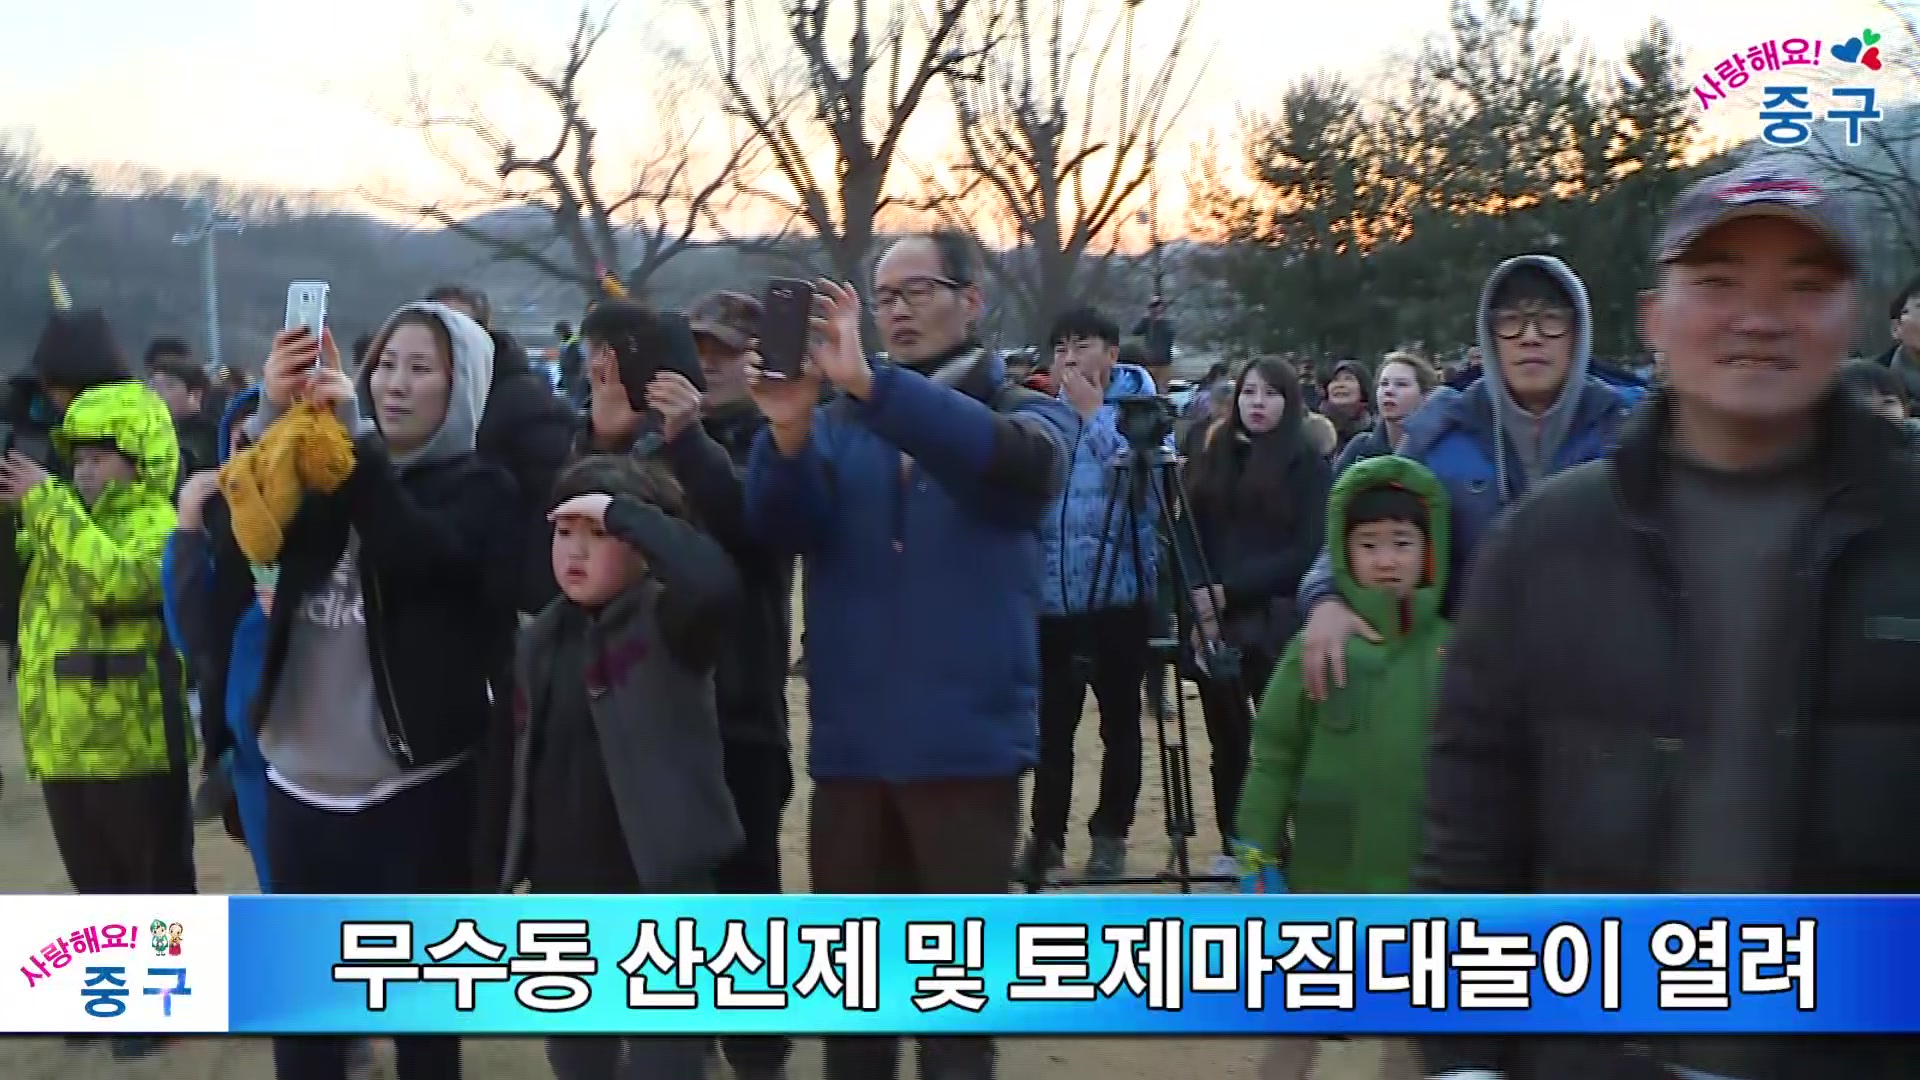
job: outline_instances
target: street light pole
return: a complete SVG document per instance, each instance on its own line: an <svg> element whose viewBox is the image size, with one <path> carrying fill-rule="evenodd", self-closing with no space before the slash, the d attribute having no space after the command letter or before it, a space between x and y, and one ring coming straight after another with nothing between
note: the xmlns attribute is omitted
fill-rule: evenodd
<svg viewBox="0 0 1920 1080"><path fill-rule="evenodd" d="M171 242L181 245L200 244L207 337L208 367L218 371L222 361L219 318L216 237L219 232L237 233L243 230L243 225L221 219L210 196L201 196L188 204L199 216L189 231L174 235Z"/></svg>
<svg viewBox="0 0 1920 1080"><path fill-rule="evenodd" d="M1150 237L1152 256L1153 289L1156 296L1164 296L1163 242L1160 232L1159 212L1160 194L1157 171L1157 146L1154 140L1149 142L1147 150L1148 158L1150 213Z"/></svg>
<svg viewBox="0 0 1920 1080"><path fill-rule="evenodd" d="M1164 279L1159 221L1159 190L1157 170L1158 133L1150 126L1145 151L1149 191L1147 208L1136 218L1149 227L1152 265L1154 296L1163 296ZM1134 15L1144 0L1125 0L1125 31L1121 128L1126 128L1125 110L1131 105L1127 86L1135 57L1133 49ZM1151 125L1155 117L1145 112L1147 106L1143 100L1140 122Z"/></svg>

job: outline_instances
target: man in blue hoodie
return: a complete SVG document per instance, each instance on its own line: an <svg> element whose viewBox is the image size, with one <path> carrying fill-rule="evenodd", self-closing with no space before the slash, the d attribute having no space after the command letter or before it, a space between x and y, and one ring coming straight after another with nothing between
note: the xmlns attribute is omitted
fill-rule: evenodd
<svg viewBox="0 0 1920 1080"><path fill-rule="evenodd" d="M1119 328L1113 320L1091 308L1080 308L1058 317L1049 336L1059 397L1075 411L1077 424L1065 490L1040 522L1045 564L1040 627L1040 743L1031 804L1032 833L1021 871L1035 881L1061 867L1073 781L1073 745L1089 682L1099 705L1103 755L1099 801L1089 824L1091 844L1085 875L1092 879L1120 877L1142 779L1141 690L1151 655L1149 645L1158 547L1151 493L1130 490L1122 459L1129 445L1117 426L1118 399L1153 395L1155 385L1144 367L1119 363Z"/></svg>
<svg viewBox="0 0 1920 1080"><path fill-rule="evenodd" d="M1502 512L1545 478L1610 452L1622 421L1645 390L1608 381L1591 371L1592 319L1585 286L1569 267L1550 255L1524 255L1496 266L1483 288L1477 324L1480 352L1487 359L1482 376L1463 390L1442 386L1407 423L1398 453L1427 465L1447 490L1452 513L1453 559L1445 608L1450 617L1478 543ZM1303 672L1310 698L1325 700L1330 673L1333 687L1345 687L1344 644L1355 634L1377 643L1381 637L1338 598L1325 551L1299 585L1300 609L1311 612L1303 633Z"/></svg>
<svg viewBox="0 0 1920 1080"><path fill-rule="evenodd" d="M776 379L756 370L752 392L768 422L752 451L746 484L748 519L763 541L804 557L813 790L809 855L813 889L822 893L1003 893L1011 880L1021 777L1036 757L1042 564L1038 522L1059 491L1076 419L1065 403L1005 383L1003 363L976 336L984 305L976 247L963 235L943 232L901 239L878 261L872 296L890 360L875 365L860 348L860 300L849 288L823 281L810 368L800 379ZM993 1074L994 1047L989 1039L934 1039L921 1042L919 1075L930 1080L985 1080ZM896 1040L829 1038L825 1050L829 1080L887 1080L898 1072ZM841 392L831 403L816 407L822 377Z"/></svg>

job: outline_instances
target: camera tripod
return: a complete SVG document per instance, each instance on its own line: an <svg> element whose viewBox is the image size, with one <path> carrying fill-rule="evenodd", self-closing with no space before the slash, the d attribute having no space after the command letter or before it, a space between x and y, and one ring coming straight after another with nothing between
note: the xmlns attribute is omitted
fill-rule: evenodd
<svg viewBox="0 0 1920 1080"><path fill-rule="evenodd" d="M1155 534L1174 593L1168 626L1158 626L1149 643L1150 660L1145 681L1147 704L1153 718L1171 859L1159 874L1090 878L1051 876L1031 863L1022 867L1020 885L1029 893L1046 888L1091 888L1138 885L1176 885L1180 893L1192 893L1192 885L1238 881L1236 876L1194 874L1189 845L1196 832L1193 779L1186 696L1182 687L1181 659L1202 622L1191 598L1194 589L1211 580L1176 456L1159 442L1131 438L1104 509L1088 609L1095 612L1110 605L1122 557L1127 558L1139 591L1138 604L1151 610L1156 600L1147 594L1147 558L1137 524L1157 502ZM1239 651L1216 639L1202 643L1206 677L1228 684L1241 708L1248 708L1241 683ZM1124 538L1116 541L1112 530L1117 520L1124 524Z"/></svg>

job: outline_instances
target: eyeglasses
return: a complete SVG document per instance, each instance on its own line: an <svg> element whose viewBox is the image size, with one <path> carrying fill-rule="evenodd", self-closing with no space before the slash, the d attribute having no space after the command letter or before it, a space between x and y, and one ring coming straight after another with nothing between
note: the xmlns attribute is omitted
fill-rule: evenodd
<svg viewBox="0 0 1920 1080"><path fill-rule="evenodd" d="M1492 328L1496 336L1504 340L1511 340L1521 337L1529 324L1535 327L1542 338L1555 339L1565 336L1571 329L1573 314L1570 310L1562 308L1545 308L1530 310L1500 310L1493 313Z"/></svg>
<svg viewBox="0 0 1920 1080"><path fill-rule="evenodd" d="M942 290L956 290L966 287L964 283L945 278L929 277L914 277L906 280L897 287L882 286L875 289L873 296L875 308L884 311L897 301L905 301L910 308L921 307Z"/></svg>

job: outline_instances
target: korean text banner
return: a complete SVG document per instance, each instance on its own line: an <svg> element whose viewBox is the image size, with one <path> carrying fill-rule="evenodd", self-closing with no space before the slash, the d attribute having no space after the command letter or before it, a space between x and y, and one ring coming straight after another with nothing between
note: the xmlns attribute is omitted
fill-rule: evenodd
<svg viewBox="0 0 1920 1080"><path fill-rule="evenodd" d="M7 897L0 935L16 969L0 999L0 1030L13 1032L452 1033L884 1033L1050 1035L1445 1033L1920 1032L1920 1000L1901 992L1896 974L1920 967L1920 945L1902 930L1920 921L1920 898L1123 896L1049 895L992 897Z"/></svg>
<svg viewBox="0 0 1920 1080"><path fill-rule="evenodd" d="M230 912L232 1032L731 1033L1239 1034L1369 1032L1920 1032L1920 998L1900 992L1896 973L1920 966L1920 949L1902 929L1920 918L1916 901L1795 898L1124 896L987 897L682 897L234 898Z"/></svg>

